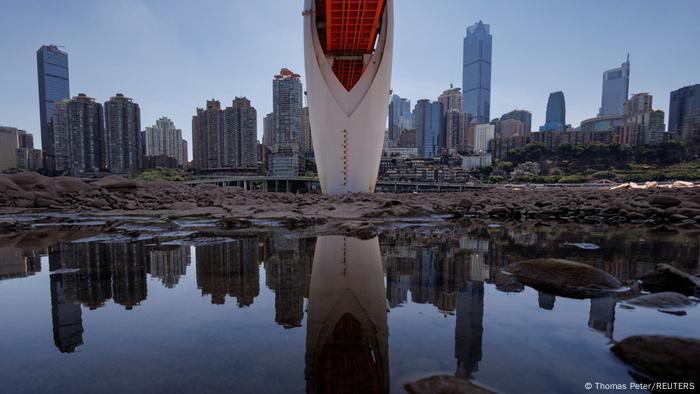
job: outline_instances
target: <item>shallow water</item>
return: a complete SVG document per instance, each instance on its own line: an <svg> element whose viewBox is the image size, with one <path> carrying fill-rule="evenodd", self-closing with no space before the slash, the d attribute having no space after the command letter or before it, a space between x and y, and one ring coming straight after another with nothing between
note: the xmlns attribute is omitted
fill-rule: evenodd
<svg viewBox="0 0 700 394"><path fill-rule="evenodd" d="M517 225L431 226L386 225L378 238L363 240L338 236L310 237L276 228L234 239L176 239L190 234L169 234L173 238L126 241L115 236L67 235L46 248L32 238L0 249L0 391L14 393L79 392L199 392L336 392L343 388L358 392L402 391L403 383L436 374L464 376L499 392L585 392L585 382L631 383L627 367L608 350L612 342L636 334L663 334L700 338L700 308L691 307L683 317L642 308L624 309L614 297L580 300L545 295L520 284L500 271L508 263L537 256L567 258L601 267L625 282L635 280L662 261L691 272L698 270L700 235L689 231L661 231L642 227L613 229L567 225L537 228Z"/></svg>

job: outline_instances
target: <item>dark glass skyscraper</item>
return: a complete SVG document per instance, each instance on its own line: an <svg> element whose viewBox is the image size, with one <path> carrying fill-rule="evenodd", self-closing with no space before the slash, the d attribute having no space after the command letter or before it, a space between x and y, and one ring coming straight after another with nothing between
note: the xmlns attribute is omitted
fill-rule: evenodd
<svg viewBox="0 0 700 394"><path fill-rule="evenodd" d="M467 28L467 32L463 44L463 85L462 89L464 112L468 113L479 123L488 123L490 119L490 98L491 76L492 42L492 38L489 25L479 22Z"/></svg>
<svg viewBox="0 0 700 394"><path fill-rule="evenodd" d="M419 156L427 158L437 156L439 147L440 134L443 129L443 105L439 102L432 102L426 99L422 99L417 101L416 105L413 112L413 125L416 130L416 142Z"/></svg>
<svg viewBox="0 0 700 394"><path fill-rule="evenodd" d="M68 54L60 50L55 45L43 45L37 52L37 66L39 93L42 148L51 159L55 155L54 140L54 136L51 122L53 115L54 103L60 100L70 98L69 81Z"/></svg>
<svg viewBox="0 0 700 394"><path fill-rule="evenodd" d="M563 131L566 127L566 117L565 100L563 92L559 91L550 93L547 104L546 117L546 123L540 127L540 131Z"/></svg>
<svg viewBox="0 0 700 394"><path fill-rule="evenodd" d="M679 133L681 131L684 120L686 117L694 115L696 111L700 110L700 84L694 84L696 85L687 86L671 92L670 99L668 125L669 132Z"/></svg>

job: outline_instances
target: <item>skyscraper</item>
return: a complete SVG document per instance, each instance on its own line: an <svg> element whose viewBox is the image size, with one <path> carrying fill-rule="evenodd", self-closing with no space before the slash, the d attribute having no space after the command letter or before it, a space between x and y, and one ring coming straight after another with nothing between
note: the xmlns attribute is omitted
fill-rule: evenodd
<svg viewBox="0 0 700 394"><path fill-rule="evenodd" d="M105 126L105 140L106 152L103 153L109 171L113 173L135 175L142 167L142 148L139 105L130 98L118 93L104 104Z"/></svg>
<svg viewBox="0 0 700 394"><path fill-rule="evenodd" d="M550 93L547 104L546 117L546 121L544 125L540 127L540 132L549 131L563 131L566 127L566 117L565 100L563 92L559 91Z"/></svg>
<svg viewBox="0 0 700 394"><path fill-rule="evenodd" d="M602 96L600 111L597 116L612 115L621 115L624 110L624 104L628 97L629 93L629 82L630 64L628 55L626 60L620 67L605 71L603 75Z"/></svg>
<svg viewBox="0 0 700 394"><path fill-rule="evenodd" d="M700 84L694 84L696 85L687 86L671 92L669 109L668 128L669 132L676 133L681 133L684 121L689 117L697 116L697 111L700 110Z"/></svg>
<svg viewBox="0 0 700 394"><path fill-rule="evenodd" d="M295 73L283 67L278 75L274 75L273 84L273 145L294 143L298 144L301 132L302 96L302 86L299 74Z"/></svg>
<svg viewBox="0 0 700 394"><path fill-rule="evenodd" d="M514 110L501 116L501 122L511 119L517 120L523 123L523 132L525 135L530 133L532 130L532 115L530 111L524 110Z"/></svg>
<svg viewBox="0 0 700 394"><path fill-rule="evenodd" d="M263 119L263 135L262 144L272 146L272 131L273 113L268 113Z"/></svg>
<svg viewBox="0 0 700 394"><path fill-rule="evenodd" d="M488 123L490 119L491 64L492 54L492 38L489 25L480 21L467 28L466 36L463 43L463 84L462 89L464 110L480 123Z"/></svg>
<svg viewBox="0 0 700 394"><path fill-rule="evenodd" d="M474 129L474 152L486 152L488 148L489 142L494 138L495 134L495 126L491 124L477 124Z"/></svg>
<svg viewBox="0 0 700 394"><path fill-rule="evenodd" d="M401 97L397 95L392 95L389 106L388 123L388 129L389 133L388 138L390 142L390 145L395 146L398 142L402 129L410 129L412 126L412 116L410 106L410 100Z"/></svg>
<svg viewBox="0 0 700 394"><path fill-rule="evenodd" d="M222 159L222 150L223 128L224 121L223 116L223 112L219 101L213 99L207 101L206 108L197 108L192 120L193 150L193 168L202 170L221 167Z"/></svg>
<svg viewBox="0 0 700 394"><path fill-rule="evenodd" d="M657 144L663 142L665 129L664 120L664 112L660 110L653 110L652 105L652 96L646 92L632 95L624 104L624 123L622 131L622 143L633 146L642 145Z"/></svg>
<svg viewBox="0 0 700 394"><path fill-rule="evenodd" d="M186 164L186 155L183 156L183 152L186 152L186 142L182 137L182 130L176 127L172 120L166 117L160 117L153 126L144 128L144 156L166 156L176 159L179 166Z"/></svg>
<svg viewBox="0 0 700 394"><path fill-rule="evenodd" d="M311 128L309 114L309 107L307 106L302 108L302 128L301 149L302 153L307 157L313 157L314 155L312 139Z"/></svg>
<svg viewBox="0 0 700 394"><path fill-rule="evenodd" d="M302 128L302 87L300 76L284 67L273 79L273 107L272 134L273 152L271 158L271 171L274 176L295 176L302 172L304 166L300 143Z"/></svg>
<svg viewBox="0 0 700 394"><path fill-rule="evenodd" d="M440 134L443 129L443 115L442 104L438 102L432 102L427 99L422 99L417 101L416 105L413 112L413 116L414 126L416 130L416 143L418 150L418 154L423 157L429 158L437 155L439 148Z"/></svg>
<svg viewBox="0 0 700 394"><path fill-rule="evenodd" d="M82 93L70 99L63 99L54 103L53 122L55 157L55 172L67 172L74 176L86 174L98 174L107 167L104 155L105 146L104 131L103 106L92 98Z"/></svg>
<svg viewBox="0 0 700 394"><path fill-rule="evenodd" d="M60 50L54 45L45 45L37 50L37 67L39 94L41 135L42 148L52 160L55 153L54 146L54 137L51 122L53 115L54 103L60 100L70 98L68 59L68 54Z"/></svg>
<svg viewBox="0 0 700 394"><path fill-rule="evenodd" d="M245 97L236 97L232 102L232 106L224 110L224 147L225 161L224 166L239 167L255 167L257 163L256 158L257 128L257 113L255 108L251 106L250 100Z"/></svg>
<svg viewBox="0 0 700 394"><path fill-rule="evenodd" d="M458 147L460 132L460 126L466 127L468 121L464 121L460 122L460 119L464 120L463 111L463 97L459 88L454 88L451 84L449 89L445 90L438 98L438 102L442 103L443 117L443 126L444 130L441 131L439 143L441 147L449 150Z"/></svg>

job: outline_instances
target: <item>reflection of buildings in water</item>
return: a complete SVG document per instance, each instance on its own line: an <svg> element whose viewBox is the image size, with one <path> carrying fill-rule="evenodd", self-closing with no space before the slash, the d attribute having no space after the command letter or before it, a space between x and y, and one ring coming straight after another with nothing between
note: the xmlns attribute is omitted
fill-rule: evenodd
<svg viewBox="0 0 700 394"><path fill-rule="evenodd" d="M590 308L588 326L603 333L607 337L611 339L613 335L616 299L614 296L605 296L607 297L593 298L590 299Z"/></svg>
<svg viewBox="0 0 700 394"><path fill-rule="evenodd" d="M556 298L555 296L550 294L539 291L538 292L538 299L539 307L546 310L553 310L555 304Z"/></svg>
<svg viewBox="0 0 700 394"><path fill-rule="evenodd" d="M387 311L384 296L384 285L381 259L378 239L362 240L337 236L323 236L318 238L314 257L310 287L305 375L308 393L332 392L337 393L380 393L389 391L388 340Z"/></svg>
<svg viewBox="0 0 700 394"><path fill-rule="evenodd" d="M278 235L273 235L272 243L273 247L272 254L265 263L266 286L275 292L275 321L286 328L300 327L304 316L304 299L308 294L308 290L315 240L311 238L295 239Z"/></svg>
<svg viewBox="0 0 700 394"><path fill-rule="evenodd" d="M482 358L483 314L484 316L484 283L480 281L469 281L460 293L457 300L456 313L455 336L455 357L457 360L457 368L456 375L465 378L470 378L472 374L478 370L478 364Z"/></svg>
<svg viewBox="0 0 700 394"><path fill-rule="evenodd" d="M144 249L144 244L140 242L134 242L130 243L118 243L104 244L108 261L112 264L112 274L113 296L114 302L123 306L128 310L139 304L147 298L147 255Z"/></svg>
<svg viewBox="0 0 700 394"><path fill-rule="evenodd" d="M42 250L24 249L13 247L2 247L0 250L0 280L15 278L21 278L34 275L36 273L41 271L41 263L40 258Z"/></svg>
<svg viewBox="0 0 700 394"><path fill-rule="evenodd" d="M63 353L67 353L74 352L77 347L83 344L82 336L83 332L81 307L78 298L78 271L68 271L63 273L55 273L50 275L51 310L52 316L54 342L57 348Z"/></svg>
<svg viewBox="0 0 700 394"><path fill-rule="evenodd" d="M224 304L226 295L236 298L239 307L249 306L253 304L254 298L259 295L259 263L257 250L258 246L257 238L244 238L226 242L196 247L197 284L203 295L211 294L211 304Z"/></svg>
<svg viewBox="0 0 700 394"><path fill-rule="evenodd" d="M160 279L166 288L173 288L179 281L179 277L186 275L186 269L190 262L190 248L185 246L173 246L149 251L149 274L153 277Z"/></svg>

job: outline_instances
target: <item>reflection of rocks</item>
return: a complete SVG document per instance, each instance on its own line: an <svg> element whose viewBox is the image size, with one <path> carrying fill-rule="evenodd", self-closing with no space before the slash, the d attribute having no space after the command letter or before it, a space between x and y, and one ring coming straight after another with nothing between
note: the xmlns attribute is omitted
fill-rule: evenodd
<svg viewBox="0 0 700 394"><path fill-rule="evenodd" d="M387 313L384 295L384 286L381 257L377 239L365 240L334 236L322 236L317 239L312 272L308 310L308 322L305 378L307 383L307 393L385 393L389 391L388 340Z"/></svg>
<svg viewBox="0 0 700 394"><path fill-rule="evenodd" d="M697 278L683 272L667 264L658 264L655 271L648 274L642 277L643 286L647 289L653 292L658 292L671 291L680 293L686 295L700 294L700 279Z"/></svg>
<svg viewBox="0 0 700 394"><path fill-rule="evenodd" d="M83 335L82 316L80 304L78 300L78 271L67 271L60 273L55 273L50 275L52 315L54 342L57 348L63 353L67 353L74 352L78 346L83 344L82 333Z"/></svg>
<svg viewBox="0 0 700 394"><path fill-rule="evenodd" d="M593 298L590 301L590 308L588 326L603 333L610 339L613 335L616 299L612 296L605 297Z"/></svg>
<svg viewBox="0 0 700 394"><path fill-rule="evenodd" d="M532 259L511 264L504 269L513 275L524 284L551 294L575 298L584 298L600 296L606 293L620 288L622 284L615 278L604 271L588 265L572 261L559 259Z"/></svg>
<svg viewBox="0 0 700 394"><path fill-rule="evenodd" d="M457 368L456 375L465 378L471 377L472 373L478 371L478 364L482 358L482 346L484 303L484 282L469 281L459 294L457 302L455 330L455 357L457 360Z"/></svg>
<svg viewBox="0 0 700 394"><path fill-rule="evenodd" d="M468 380L458 378L446 375L436 375L413 382L407 383L404 387L408 393L413 394L463 394L467 393L476 394L489 394L493 392L478 385Z"/></svg>
<svg viewBox="0 0 700 394"><path fill-rule="evenodd" d="M634 368L633 375L637 380L646 381L650 379L651 381L668 382L700 382L700 340L696 339L661 336L633 336L624 339L613 346L612 351L627 364Z"/></svg>
<svg viewBox="0 0 700 394"><path fill-rule="evenodd" d="M553 295L547 293L543 293L542 291L538 292L538 303L540 308L547 310L553 310L553 309L555 305L556 297Z"/></svg>
<svg viewBox="0 0 700 394"><path fill-rule="evenodd" d="M224 304L226 296L236 297L239 308L240 307L253 305L253 299L259 295L259 263L257 247L257 239L250 238L196 247L197 283L203 294L211 294L212 304Z"/></svg>

